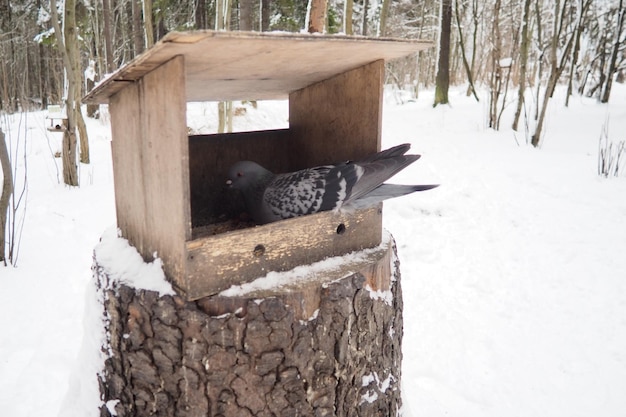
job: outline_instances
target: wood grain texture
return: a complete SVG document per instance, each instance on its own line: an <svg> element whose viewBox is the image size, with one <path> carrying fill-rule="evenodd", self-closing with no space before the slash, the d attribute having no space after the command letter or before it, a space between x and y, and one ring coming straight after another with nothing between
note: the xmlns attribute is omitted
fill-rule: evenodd
<svg viewBox="0 0 626 417"><path fill-rule="evenodd" d="M177 55L184 55L186 64L186 93L189 101L284 99L292 92L351 69L359 67L376 60L390 60L406 56L432 46L431 41L359 37L335 35L314 35L294 33L279 33L194 31L190 32L170 32L152 48L118 70L94 89L83 99L83 103L108 103L110 97L130 82L136 81L153 69Z"/></svg>
<svg viewBox="0 0 626 417"><path fill-rule="evenodd" d="M146 243L146 204L145 187L143 181L144 172L140 157L142 145L142 121L140 115L140 104L139 83L132 83L112 97L109 109L111 118L112 152L117 220L117 225L127 239L137 248L140 253L151 253Z"/></svg>
<svg viewBox="0 0 626 417"><path fill-rule="evenodd" d="M349 214L325 212L208 237L195 239L187 243L188 256L186 282L177 284L180 290L188 299L192 300L216 293L231 286L249 282L272 271L285 271L300 265L306 265L329 257L376 246L381 242L382 232L380 207L375 207ZM340 234L337 229L343 223L345 230Z"/></svg>
<svg viewBox="0 0 626 417"><path fill-rule="evenodd" d="M104 371L98 375L101 394L100 416L109 417L114 413L118 417L168 416L186 417L199 416L247 417L298 416L361 417L397 416L401 407L401 370L403 330L401 276L392 240L370 260L372 270L390 272L375 279L387 283L386 299L370 291L371 282L357 270L337 279L323 273L301 287L267 289L264 294L252 293L233 298L218 295L191 302L177 296L165 296L112 281L96 261L93 269L105 310L107 339Z"/></svg>
<svg viewBox="0 0 626 417"><path fill-rule="evenodd" d="M184 94L184 58L176 57L151 72L136 83L130 84L113 98L111 109L113 158L118 224L124 236L137 248L144 258L151 259L156 252L163 261L166 273L172 277L184 275L185 243L191 236L191 228L189 203L188 140L185 129L186 100Z"/></svg>
<svg viewBox="0 0 626 417"><path fill-rule="evenodd" d="M302 167L313 166L345 160L357 160L380 151L384 62L379 60L341 74L294 92L289 96L289 112L290 128L292 132L291 153L299 162Z"/></svg>

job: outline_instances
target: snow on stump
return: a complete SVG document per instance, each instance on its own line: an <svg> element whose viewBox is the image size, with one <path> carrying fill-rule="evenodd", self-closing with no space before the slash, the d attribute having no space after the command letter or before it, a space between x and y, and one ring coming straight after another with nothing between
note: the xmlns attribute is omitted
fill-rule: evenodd
<svg viewBox="0 0 626 417"><path fill-rule="evenodd" d="M194 301L188 301L172 292L168 294L140 288L108 267L116 254L101 255L97 247L93 268L105 309L108 357L99 378L103 403L100 416L221 416L225 417L268 416L397 416L401 405L400 381L401 371L402 307L399 266L394 240L388 235L380 246L282 273L272 273L251 283Z"/></svg>

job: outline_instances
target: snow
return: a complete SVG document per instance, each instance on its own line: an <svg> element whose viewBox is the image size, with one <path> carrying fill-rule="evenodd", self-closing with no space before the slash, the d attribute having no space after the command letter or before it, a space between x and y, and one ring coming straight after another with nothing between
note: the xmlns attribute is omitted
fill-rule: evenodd
<svg viewBox="0 0 626 417"><path fill-rule="evenodd" d="M220 295L230 297L240 297L254 292L287 286L297 281L301 282L305 282L316 279L321 274L329 275L334 272L340 271L346 264L360 262L365 260L374 253L389 245L391 237L385 233L380 246L375 248L367 249L361 251L349 253L345 255L327 258L309 265L298 266L288 271L280 272L269 272L264 276L258 278L251 282L233 286L221 292ZM370 295L372 299L382 298L386 301L386 292L369 290ZM345 276L350 275L358 271L347 272Z"/></svg>
<svg viewBox="0 0 626 417"><path fill-rule="evenodd" d="M562 95L556 94L549 107L542 150L527 146L525 135L508 129L514 106L507 106L500 133L486 129L487 104L466 97L459 88L450 92L451 106L432 107L433 91L422 92L419 100L398 106L392 98L386 99L383 120L383 148L409 141L422 159L396 176L395 182L442 183L441 188L385 202L384 225L398 243L404 301L403 383L404 417L431 416L622 416L626 407L626 192L626 177L602 179L597 174L598 141L603 124L610 118L609 136L617 141L626 139L626 87L615 83L610 105L602 105L591 99L575 97L565 109ZM19 170L28 169L28 190L18 267L0 267L0 411L10 417L98 416L99 397L96 376L101 362L102 318L90 270L94 251L121 278L142 286L159 285L159 292L172 290L164 287L158 261L144 265L116 231L110 149L110 130L106 120L87 120L91 140L92 164L80 166L81 188L66 188L59 179L61 162L50 151L60 136L46 131L46 112L36 112L22 118L1 116L0 125L15 145L19 136L27 158L17 158ZM247 106L247 114L234 120L239 129L286 127L285 102ZM190 127L201 130L214 128L202 118L203 104L190 111ZM364 400L380 395L384 383L375 378Z"/></svg>
<svg viewBox="0 0 626 417"><path fill-rule="evenodd" d="M161 295L176 295L170 283L166 280L161 261L156 253L154 261L146 264L136 249L125 239L120 237L121 233L117 228L111 228L106 230L101 239L100 243L96 246L94 251L96 260L104 269L106 274L114 281L125 284L131 287L158 292Z"/></svg>
<svg viewBox="0 0 626 417"><path fill-rule="evenodd" d="M502 68L510 68L513 62L513 58L509 57L507 57L499 60L499 66Z"/></svg>

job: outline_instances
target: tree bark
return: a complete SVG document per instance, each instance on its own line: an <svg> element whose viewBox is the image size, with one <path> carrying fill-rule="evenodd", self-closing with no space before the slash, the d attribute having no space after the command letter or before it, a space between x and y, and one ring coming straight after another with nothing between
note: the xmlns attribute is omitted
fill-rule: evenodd
<svg viewBox="0 0 626 417"><path fill-rule="evenodd" d="M244 31L253 31L253 0L239 0L239 30Z"/></svg>
<svg viewBox="0 0 626 417"><path fill-rule="evenodd" d="M0 33L8 34L8 57L3 57L3 61L1 74L2 78L2 93L0 96L0 109L12 113L17 111L19 107L18 94L18 82L9 82L9 80L18 80L19 78L15 71L16 54L15 39L17 38L14 33L16 24L13 18L13 7L10 1L0 1Z"/></svg>
<svg viewBox="0 0 626 417"><path fill-rule="evenodd" d="M66 108L67 118L64 122L64 133L62 149L63 173L64 183L71 186L78 186L78 177L76 161L76 113L74 103L76 84L75 86L74 65L74 60L72 56L73 50L75 43L75 24L75 19L73 11L73 0L65 1L65 10L63 30L61 30L56 9L56 0L50 0L53 24L56 33L61 34L56 38L63 52L63 57L64 65L67 76L67 95Z"/></svg>
<svg viewBox="0 0 626 417"><path fill-rule="evenodd" d="M364 271L330 282L319 276L310 282L296 284L289 290L277 288L235 297L216 295L193 302L112 282L96 258L93 271L100 288L100 298L104 301L108 344L102 350L109 353L100 381L102 399L101 416L110 417L112 410L118 417L169 416L212 416L235 417L306 416L367 417L399 415L401 403L401 374L402 300L398 262L395 256L395 246L391 243L379 260Z"/></svg>
<svg viewBox="0 0 626 417"><path fill-rule="evenodd" d="M80 66L80 58L77 29L76 16L76 4L75 0L65 0L63 34L68 62L71 69L67 70L68 80L68 100L66 108L69 123L68 126L72 129L73 141L74 153L76 150L76 134L74 130L74 125L78 130L78 134L80 142L79 150L80 162L86 164L90 163L89 144L87 130L82 113L81 104L83 82L82 81L82 72ZM75 182L67 185L78 185L78 173L71 173L75 178Z"/></svg>
<svg viewBox="0 0 626 417"><path fill-rule="evenodd" d="M575 32L576 33L572 53L572 58L568 80L568 85L566 95L565 106L568 107L569 103L569 99L573 91L573 81L575 72L578 65L578 60L580 48L580 39L584 30L584 24L583 26L584 17L588 8L591 4L591 0L580 0L578 13L579 13L576 25Z"/></svg>
<svg viewBox="0 0 626 417"><path fill-rule="evenodd" d="M441 11L441 26L439 52L438 69L436 78L435 97L433 107L437 106L439 104L446 104L450 101L448 100L449 78L450 50L451 23L452 17L452 0L442 0Z"/></svg>
<svg viewBox="0 0 626 417"><path fill-rule="evenodd" d="M10 198L13 191L13 181L10 160L4 134L0 128L0 167L2 168L3 178L3 182L2 191L0 195L0 261L6 266L5 240L6 232L7 216Z"/></svg>
<svg viewBox="0 0 626 417"><path fill-rule="evenodd" d="M218 133L232 132L232 120L233 116L232 109L232 101L222 101L218 103ZM230 0L216 0L216 19L215 26L216 30L229 30L229 20Z"/></svg>
<svg viewBox="0 0 626 417"><path fill-rule="evenodd" d="M309 0L309 14L307 31L310 33L324 33L327 17L326 18L327 4L327 0Z"/></svg>
<svg viewBox="0 0 626 417"><path fill-rule="evenodd" d="M102 0L104 41L105 49L106 72L111 73L115 71L116 66L114 62L113 48L112 27L112 19L111 0Z"/></svg>
<svg viewBox="0 0 626 417"><path fill-rule="evenodd" d="M566 40L564 49L559 61L557 53L563 21L566 11L566 6L567 0L564 0L563 7L560 9L560 1L557 0L555 6L553 36L551 41L550 62L551 68L542 103L535 132L531 138L531 143L534 147L538 147L541 141L541 137L545 115L549 101L553 94L559 79L561 75L570 52L575 34L571 34L568 40Z"/></svg>
<svg viewBox="0 0 626 417"><path fill-rule="evenodd" d="M133 28L132 33L134 53L134 57L140 54L144 51L145 42L144 41L144 33L142 21L142 7L140 3L138 3L142 0L131 0L132 22L132 26Z"/></svg>
<svg viewBox="0 0 626 417"><path fill-rule="evenodd" d="M512 129L517 131L522 109L525 102L525 92L527 72L528 53L530 42L530 38L528 29L530 17L530 0L525 0L524 4L520 40L520 61L518 95L516 109L512 126Z"/></svg>
<svg viewBox="0 0 626 417"><path fill-rule="evenodd" d="M616 63L621 44L621 35L624 25L626 9L623 5L623 0L620 0L617 13L617 20L615 28L615 32L611 54L606 78L606 82L602 93L601 102L606 103L609 101L613 80L616 70Z"/></svg>
<svg viewBox="0 0 626 417"><path fill-rule="evenodd" d="M270 30L270 0L260 0L260 23L261 31L265 32Z"/></svg>
<svg viewBox="0 0 626 417"><path fill-rule="evenodd" d="M468 79L469 86L468 93L471 92L474 96L477 102L479 101L476 90L474 84L472 70L466 56L464 39L462 29L461 21L459 13L459 7L458 0L455 0L455 13L457 26L459 34L459 40L463 63Z"/></svg>
<svg viewBox="0 0 626 417"><path fill-rule="evenodd" d="M196 29L208 29L207 13L206 8L206 0L196 0L195 7L195 25Z"/></svg>
<svg viewBox="0 0 626 417"><path fill-rule="evenodd" d="M493 11L492 41L491 56L490 96L489 105L489 127L496 130L498 129L497 121L498 109L498 102L501 91L502 77L500 64L501 54L501 43L499 15L501 4L501 0L496 0L494 4Z"/></svg>
<svg viewBox="0 0 626 417"><path fill-rule="evenodd" d="M343 28L344 33L347 35L353 35L353 21L352 23L353 16L354 4L354 0L345 0L344 5Z"/></svg>
<svg viewBox="0 0 626 417"><path fill-rule="evenodd" d="M144 32L146 43L146 50L154 45L154 29L152 15L153 9L152 4L152 0L143 0L143 6L144 28Z"/></svg>
<svg viewBox="0 0 626 417"><path fill-rule="evenodd" d="M380 11L380 15L378 25L377 36L382 37L380 36L385 36L387 21L388 16L391 2L391 0L382 0L382 5Z"/></svg>
<svg viewBox="0 0 626 417"><path fill-rule="evenodd" d="M369 4L369 0L363 0L362 30L362 34L363 36L367 36L368 30L368 16Z"/></svg>

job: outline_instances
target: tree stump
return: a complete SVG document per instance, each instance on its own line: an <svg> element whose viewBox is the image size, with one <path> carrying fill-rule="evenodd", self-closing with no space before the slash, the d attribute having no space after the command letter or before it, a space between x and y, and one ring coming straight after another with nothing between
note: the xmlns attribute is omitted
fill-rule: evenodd
<svg viewBox="0 0 626 417"><path fill-rule="evenodd" d="M397 416L401 405L400 381L401 377L402 302L399 267L394 240L390 237L379 247L363 251L362 255L342 257L342 265L322 270L307 271L289 284L246 292L245 288L234 295L219 294L190 302L178 296L165 295L112 281L95 256L94 271L105 307L108 358L99 377L102 397L101 416L221 416L225 417L268 416Z"/></svg>

